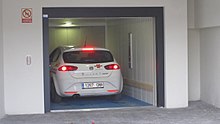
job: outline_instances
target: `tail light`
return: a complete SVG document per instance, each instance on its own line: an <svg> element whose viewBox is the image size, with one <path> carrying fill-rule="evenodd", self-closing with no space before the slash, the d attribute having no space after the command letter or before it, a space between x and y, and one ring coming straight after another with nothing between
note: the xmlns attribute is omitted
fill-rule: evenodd
<svg viewBox="0 0 220 124"><path fill-rule="evenodd" d="M120 69L119 65L117 64L109 64L111 65L107 65L106 64L105 69L110 70L116 70Z"/></svg>
<svg viewBox="0 0 220 124"><path fill-rule="evenodd" d="M74 66L62 66L57 69L60 71L74 71L78 69L78 67Z"/></svg>

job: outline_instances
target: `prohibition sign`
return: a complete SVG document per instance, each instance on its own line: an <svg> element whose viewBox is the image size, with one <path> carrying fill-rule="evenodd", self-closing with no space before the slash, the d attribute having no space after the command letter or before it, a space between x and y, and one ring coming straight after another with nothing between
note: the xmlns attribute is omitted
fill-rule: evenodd
<svg viewBox="0 0 220 124"><path fill-rule="evenodd" d="M32 13L30 9L24 9L22 13L23 17L26 18L30 18L32 15Z"/></svg>
<svg viewBox="0 0 220 124"><path fill-rule="evenodd" d="M22 8L22 14L21 12L22 18L22 23L32 23L32 8Z"/></svg>

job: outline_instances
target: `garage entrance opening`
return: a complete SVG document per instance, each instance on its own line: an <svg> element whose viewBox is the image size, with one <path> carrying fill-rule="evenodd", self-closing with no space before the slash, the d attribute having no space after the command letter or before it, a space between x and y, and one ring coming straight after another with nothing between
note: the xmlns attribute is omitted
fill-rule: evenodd
<svg viewBox="0 0 220 124"><path fill-rule="evenodd" d="M46 111L73 109L86 109L101 108L124 107L149 106L149 105L160 106L164 106L163 85L163 25L162 8L43 8L44 44L44 54L45 88L45 105ZM94 54L92 59L80 60L91 53L81 55L81 52L76 50L81 50L88 46L90 48L103 51L109 51L113 59L101 60L101 62L94 58L105 58L109 54ZM109 77L115 74L117 70L123 76ZM64 72L63 65L67 66L71 72ZM71 61L66 62L65 57L71 57L72 55ZM109 73L109 68L117 68ZM155 10L149 14L148 9ZM140 11L145 12L143 15L139 13ZM92 10L98 13L90 13ZM94 57L95 55L99 55L99 57ZM121 13L120 17L117 12ZM67 78L74 79L71 81ZM91 15L87 15L88 11ZM62 73L66 73L65 77ZM116 83L119 78L118 85ZM55 10L59 13L54 13ZM74 13L69 13L70 10ZM47 68L50 64L50 69ZM67 96L74 96L72 97L65 97ZM107 13L102 13L104 11Z"/></svg>

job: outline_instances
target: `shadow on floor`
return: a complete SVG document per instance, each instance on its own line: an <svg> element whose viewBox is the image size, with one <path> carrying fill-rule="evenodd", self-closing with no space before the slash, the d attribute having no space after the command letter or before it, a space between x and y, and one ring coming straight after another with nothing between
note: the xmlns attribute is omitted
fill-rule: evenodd
<svg viewBox="0 0 220 124"><path fill-rule="evenodd" d="M104 96L92 97L88 97L68 98L64 98L61 103L51 103L51 110L58 110L75 109L83 109L100 108L104 108L121 107L131 107L148 106L152 106L152 105L142 101L136 99L126 95L122 95L122 97L118 99L115 99L111 96Z"/></svg>

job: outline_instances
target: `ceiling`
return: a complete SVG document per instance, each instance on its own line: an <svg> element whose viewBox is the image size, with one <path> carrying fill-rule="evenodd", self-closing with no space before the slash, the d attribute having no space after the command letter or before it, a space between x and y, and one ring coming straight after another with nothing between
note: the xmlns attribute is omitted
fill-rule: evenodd
<svg viewBox="0 0 220 124"><path fill-rule="evenodd" d="M123 17L117 17L111 18L113 17L109 18L109 17L107 18L50 18L49 21L49 27L74 27L89 26L105 26L107 21L110 20L129 19L125 17L121 18ZM131 18L130 16L129 18Z"/></svg>
<svg viewBox="0 0 220 124"><path fill-rule="evenodd" d="M57 19L49 19L49 26L52 27L71 27L71 23L72 25L72 27L77 26L85 26L96 25L94 26L99 25L105 25L106 20L103 18L61 18ZM70 26L66 26L64 25L68 25L68 22Z"/></svg>

